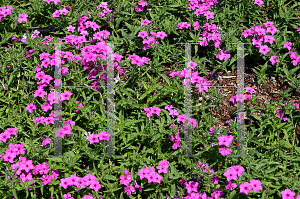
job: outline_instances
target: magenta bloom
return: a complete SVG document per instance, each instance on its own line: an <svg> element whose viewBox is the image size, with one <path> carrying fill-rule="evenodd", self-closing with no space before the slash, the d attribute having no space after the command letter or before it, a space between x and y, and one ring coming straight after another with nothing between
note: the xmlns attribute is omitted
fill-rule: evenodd
<svg viewBox="0 0 300 199"><path fill-rule="evenodd" d="M295 195L296 194L289 189L285 189L285 190L281 192L282 198L283 199L293 199Z"/></svg>
<svg viewBox="0 0 300 199"><path fill-rule="evenodd" d="M219 148L219 152L224 156L225 156L232 153L232 150L228 148Z"/></svg>
<svg viewBox="0 0 300 199"><path fill-rule="evenodd" d="M43 147L44 146L48 144L51 143L51 139L49 138L47 138L43 140L42 143Z"/></svg>
<svg viewBox="0 0 300 199"><path fill-rule="evenodd" d="M32 113L33 110L37 110L36 109L35 103L30 103L32 104L27 105L26 110L30 113Z"/></svg>
<svg viewBox="0 0 300 199"><path fill-rule="evenodd" d="M149 23L152 23L147 19L141 21L141 25L146 25L147 27Z"/></svg>
<svg viewBox="0 0 300 199"><path fill-rule="evenodd" d="M69 27L66 27L69 32L74 32L74 31L76 27L75 27L71 25L67 26Z"/></svg>
<svg viewBox="0 0 300 199"><path fill-rule="evenodd" d="M124 188L125 192L127 195L131 195L131 193L136 191L134 187L131 185L129 186L125 186Z"/></svg>
<svg viewBox="0 0 300 199"><path fill-rule="evenodd" d="M70 96L74 94L69 91L64 91L66 92L62 93L62 101L69 100L70 100Z"/></svg>
<svg viewBox="0 0 300 199"><path fill-rule="evenodd" d="M252 188L252 185L250 183L246 182L240 185L240 193L245 193L247 196Z"/></svg>
<svg viewBox="0 0 300 199"><path fill-rule="evenodd" d="M237 180L237 172L233 169L229 168L231 169L227 169L227 171L223 174L226 178L227 177L228 182L229 181L233 180Z"/></svg>
<svg viewBox="0 0 300 199"><path fill-rule="evenodd" d="M253 190L255 193L260 190L264 190L263 189L261 185L261 182L258 180L253 179L251 180L250 181L250 182L252 186Z"/></svg>
<svg viewBox="0 0 300 199"><path fill-rule="evenodd" d="M261 0L255 0L254 4L256 4L260 6L260 8L262 4L263 6L264 2Z"/></svg>
<svg viewBox="0 0 300 199"><path fill-rule="evenodd" d="M53 16L54 17L59 17L60 13L60 10L56 10L53 14L52 12Z"/></svg>
<svg viewBox="0 0 300 199"><path fill-rule="evenodd" d="M28 15L26 14L19 14L18 21L20 23L24 22L23 21L27 22L27 19Z"/></svg>
<svg viewBox="0 0 300 199"><path fill-rule="evenodd" d="M224 145L228 147L229 147L230 143L233 141L234 137L235 136L229 135L231 136L221 136L217 138L219 141L219 146Z"/></svg>
<svg viewBox="0 0 300 199"><path fill-rule="evenodd" d="M88 139L88 141L91 143L89 144L95 143L99 143L99 139L97 135L95 134L91 134L91 135Z"/></svg>
<svg viewBox="0 0 300 199"><path fill-rule="evenodd" d="M265 55L270 51L270 50L267 45L263 45L261 46L260 47L259 52Z"/></svg>

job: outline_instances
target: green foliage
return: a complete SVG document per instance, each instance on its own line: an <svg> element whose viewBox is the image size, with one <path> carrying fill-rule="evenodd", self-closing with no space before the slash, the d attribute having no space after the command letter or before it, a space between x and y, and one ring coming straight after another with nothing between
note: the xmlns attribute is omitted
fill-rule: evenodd
<svg viewBox="0 0 300 199"><path fill-rule="evenodd" d="M0 79L4 86L0 85L0 133L9 128L18 128L17 137L13 136L5 143L0 140L0 154L6 152L9 143L24 144L25 154L21 154L35 165L45 162L51 169L60 171L57 179L46 185L40 179L42 175L33 175L33 181L24 182L19 178L10 181L7 176L16 176L11 163L0 164L0 198L63 198L63 194L71 193L74 198L80 198L91 193L92 197L117 198L161 198L186 196L186 190L179 181L183 177L187 182L193 180L193 176L203 176L198 188L210 196L213 190L220 189L224 192L223 198L280 198L282 190L289 189L296 193L299 188L299 148L295 133L296 126L299 122L299 116L295 111L295 106L288 104L283 108L277 106L290 98L290 92L299 88L299 66L294 66L283 45L287 42L293 42L293 50L299 54L299 34L296 30L300 27L298 13L294 12L300 5L295 1L267 1L262 8L249 0L238 1L234 0L220 1L218 5L213 5L210 10L214 15L214 19L207 20L201 15L197 16L189 8L188 1L149 1L143 12L136 12L134 7L139 5L137 1L108 1L109 7L113 12L108 14L106 18L99 18L98 2L86 1L64 0L56 5L52 2L49 4L40 0L1 1L1 6L14 6L12 14L0 20ZM266 74L285 76L293 88L280 94L281 100L278 104L268 103L265 108L254 106L257 102L253 96L250 100L251 105L244 108L251 125L246 125L245 141L247 157L236 157L222 156L218 150L224 146L210 144L229 131L236 135L236 122L230 122L229 129L215 128L211 134L209 129L217 123L208 110L224 102L218 89L210 89L204 92L207 97L201 106L194 106L198 101L194 99L191 117L197 121L197 126L192 132L192 154L199 157L188 157L184 155L186 146L183 128L179 130L181 140L179 149L172 149L170 125L177 123L177 118L171 116L165 107L170 104L183 116L186 96L180 75L171 78L164 73L166 63L170 61L177 72L185 68L185 46L177 43L198 42L203 30L203 21L222 26L221 37L223 44L216 49L210 41L208 46L192 45L192 60L198 64L193 71L197 71L201 74L220 69L233 71L237 60L237 45L229 43L252 43L252 37L245 38L242 34L244 30L268 21L273 22L278 31L274 36L275 40L267 55L263 55L253 44L245 45L245 61L260 66L253 70L258 76L258 84L265 83ZM89 20L97 23L100 27L95 31L88 29L87 41L92 41L94 33L103 30L110 30L110 35L105 42L114 42L114 52L123 56L118 66L126 72L127 80L118 82L114 88L115 124L113 130L115 134L115 154L122 157L100 157L107 155L108 143L105 139L97 143L90 144L86 137L85 132L98 133L107 131L107 87L100 87L96 90L89 85L106 74L106 70L99 72L94 78L86 79L92 72L84 69L82 62L64 60L69 71L61 80L63 85L85 85L87 88L62 88L60 92L69 91L73 94L70 99L62 102L62 127L68 119L75 121L71 134L62 139L62 157L55 156L55 125L37 125L35 121L38 116L49 117L50 111L45 112L40 107L46 103L47 98L34 97L38 81L35 77L37 64L42 64L39 55L44 52L54 55L55 49L54 44L67 35L67 25L77 26L73 35L81 36L77 30L79 17L90 14ZM241 193L238 186L234 191L224 188L227 184L224 172L233 165L241 165L245 170L235 183L239 185L252 179L260 180L263 190L254 193L252 189L248 195ZM85 188L70 186L66 189L60 186L60 180L76 173L77 176L83 177L89 174L96 176L102 187L98 192ZM160 160L169 160L168 173L161 173L161 183L150 183L145 179L141 180L138 171L145 167L158 166ZM138 35L140 31L155 32L163 31L168 35L163 39L157 39L159 43L145 51L141 49L144 44ZM130 186L134 182L144 187L141 193L138 189L131 195L127 195L120 180L126 168L132 176ZM30 39L33 32L30 28L54 28L50 35L54 39L45 46L45 38L41 37ZM134 54L151 59L139 66L126 58ZM79 54L84 46L77 49L70 44L61 44L61 50ZM230 51L231 57L225 61L215 58L223 47ZM145 114L144 108L155 106L161 110L159 115L154 114L150 119ZM71 6L71 10L67 15L51 16L55 10L63 9L63 5ZM208 173L195 166L200 160L216 173ZM270 65L268 61L271 55L281 55L279 64ZM26 32L28 43L14 42L12 36L22 37ZM20 13L28 14L28 22L19 24L17 20ZM275 115L277 109L282 109L288 120L284 121ZM37 110L30 113L25 109L29 103L36 103ZM45 74L54 77L53 65L43 69ZM188 22L192 27L180 29L176 25L181 22ZM217 175L221 178L218 184L210 183L212 178ZM44 147L42 141L46 136L53 141ZM98 58L96 65L107 65L107 61ZM143 19L152 21L148 26L140 26ZM195 31L193 24L199 21L200 29ZM25 58L31 48L35 50L29 58ZM258 116L253 113L261 109L264 113ZM85 107L79 107L75 102L83 103ZM235 151L235 146L231 144L229 148ZM49 94L50 90L46 87L45 91ZM106 84L102 79L100 85ZM121 74L115 71L114 76ZM158 81L161 77L164 83ZM54 87L52 79L50 85ZM173 132L179 129L173 128Z"/></svg>

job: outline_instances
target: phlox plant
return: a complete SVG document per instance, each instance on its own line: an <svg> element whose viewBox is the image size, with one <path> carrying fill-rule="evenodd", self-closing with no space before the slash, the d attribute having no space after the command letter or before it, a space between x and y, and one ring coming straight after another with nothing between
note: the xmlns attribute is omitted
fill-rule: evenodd
<svg viewBox="0 0 300 199"><path fill-rule="evenodd" d="M251 43L245 49L245 61L253 60L273 75L290 77L297 74L300 60L299 47L300 25L294 11L299 4L289 5L272 1L248 0L238 2L230 0L151 1L135 1L81 2L57 0L29 0L35 3L31 6L20 0L24 6L6 3L0 7L1 50L0 135L0 197L5 198L81 198L85 199L124 198L168 198L185 199L266 198L299 199L299 144L295 131L299 118L300 99L295 102L287 102L282 106L283 98L278 103L268 102L263 109L257 98L255 88L244 86L244 94L235 95L229 99L230 105L235 106L240 102L245 104L245 114L235 112L227 122L227 128L218 126L208 109L218 105L224 100L211 87L213 82L203 76L209 74L212 78L219 69L234 71L237 58L237 47L228 43ZM107 86L110 80L107 71L109 67L114 68L113 77L128 76L124 81L114 81L114 120L113 133L109 131L108 108L106 102L109 97ZM196 95L207 96L200 106L195 106L199 98L192 98L192 115L185 112L185 87L189 84L193 85ZM237 130L240 119L245 119L245 156L236 156ZM179 42L196 43L189 61L183 59L185 50ZM57 28L55 32L44 36L39 30L29 31L24 29L38 26ZM175 63L167 75L164 74L166 67L161 67L168 61ZM113 141L115 156L109 156L109 141ZM192 156L185 155L187 145L192 150ZM187 138L186 129L192 130L191 140ZM273 6L274 16L266 9ZM264 111L260 116L253 113L258 110ZM54 78L57 72L61 73L61 79ZM109 47L108 43L114 43L114 48ZM61 155L55 155L59 147ZM112 64L107 60L110 55ZM60 51L55 44L60 44ZM191 79L186 79L189 72Z"/></svg>

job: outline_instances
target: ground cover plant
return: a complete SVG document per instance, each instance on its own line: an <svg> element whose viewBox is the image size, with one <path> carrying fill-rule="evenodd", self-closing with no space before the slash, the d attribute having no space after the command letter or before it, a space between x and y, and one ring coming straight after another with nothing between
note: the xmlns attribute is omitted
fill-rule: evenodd
<svg viewBox="0 0 300 199"><path fill-rule="evenodd" d="M228 198L251 199L300 198L299 174L300 132L299 112L300 98L299 47L300 42L299 3L295 1L228 0L150 1L126 1L118 0L103 2L92 1L54 0L3 1L0 5L1 68L0 77L0 198L85 198L158 198L203 199ZM245 78L244 95L237 95L235 78L226 76L237 76L237 47L236 43L245 43ZM109 67L114 68L114 111L115 117L114 136L108 132L107 81L109 77L107 71ZM237 114L237 104L244 101L245 137L246 157L231 157L236 154L238 118L243 117ZM191 76L192 111L190 115L185 114L187 73ZM185 129L188 125L192 129L191 146L193 157L185 156ZM115 142L115 157L98 157L108 154L108 141L113 138ZM53 143L57 136L62 138L61 146L62 156L54 156L57 146ZM176 43L196 43L191 45L191 60L185 60L185 45ZM113 50L113 67L108 63L109 49ZM55 72L61 72L61 79L55 79ZM62 128L56 129L57 121L62 122ZM62 105L61 111L56 112L58 103ZM54 71L59 65L60 71Z"/></svg>

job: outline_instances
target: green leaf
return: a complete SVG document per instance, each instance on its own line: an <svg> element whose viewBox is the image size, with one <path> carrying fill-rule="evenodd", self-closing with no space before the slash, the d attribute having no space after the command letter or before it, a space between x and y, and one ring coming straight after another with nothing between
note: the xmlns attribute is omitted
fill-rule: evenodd
<svg viewBox="0 0 300 199"><path fill-rule="evenodd" d="M121 18L117 18L116 20L116 24L115 29L117 30L119 27L119 25L123 18L119 17Z"/></svg>
<svg viewBox="0 0 300 199"><path fill-rule="evenodd" d="M42 196L43 196L44 186L41 186L40 188Z"/></svg>
<svg viewBox="0 0 300 199"><path fill-rule="evenodd" d="M121 11L120 14L129 15L134 15L127 12Z"/></svg>
<svg viewBox="0 0 300 199"><path fill-rule="evenodd" d="M293 148L292 147L292 146L289 142L285 141L282 142L285 147L289 149Z"/></svg>
<svg viewBox="0 0 300 199"><path fill-rule="evenodd" d="M15 189L12 189L13 196L17 199L18 199L18 197Z"/></svg>
<svg viewBox="0 0 300 199"><path fill-rule="evenodd" d="M151 188L143 190L144 192L148 191L146 192L150 191L154 191L156 189Z"/></svg>
<svg viewBox="0 0 300 199"><path fill-rule="evenodd" d="M40 127L39 132L45 132L49 131L49 128L46 126L41 128Z"/></svg>
<svg viewBox="0 0 300 199"><path fill-rule="evenodd" d="M262 167L268 163L265 162L263 163L262 163L256 166L255 170L258 170Z"/></svg>
<svg viewBox="0 0 300 199"><path fill-rule="evenodd" d="M300 154L300 148L297 146L295 146L295 150ZM299 159L300 161L300 158Z"/></svg>
<svg viewBox="0 0 300 199"><path fill-rule="evenodd" d="M149 148L151 149L146 150L146 153L154 153L153 148Z"/></svg>
<svg viewBox="0 0 300 199"><path fill-rule="evenodd" d="M72 126L72 130L76 130L84 132L88 132L87 131L79 126L75 125L76 126Z"/></svg>
<svg viewBox="0 0 300 199"><path fill-rule="evenodd" d="M133 26L129 24L126 22L125 23L125 24L129 29L132 33L134 30Z"/></svg>
<svg viewBox="0 0 300 199"><path fill-rule="evenodd" d="M233 190L230 194L229 199L233 199L236 194L236 190Z"/></svg>
<svg viewBox="0 0 300 199"><path fill-rule="evenodd" d="M261 117L253 114L251 114L251 116L260 121L261 121Z"/></svg>
<svg viewBox="0 0 300 199"><path fill-rule="evenodd" d="M125 122L125 126L133 126L131 125L139 122L143 120L134 120L126 119Z"/></svg>
<svg viewBox="0 0 300 199"><path fill-rule="evenodd" d="M174 4L172 5L168 5L168 7L182 7L182 5L178 4Z"/></svg>
<svg viewBox="0 0 300 199"><path fill-rule="evenodd" d="M104 178L105 179L107 180L118 181L119 179L111 175L105 175Z"/></svg>
<svg viewBox="0 0 300 199"><path fill-rule="evenodd" d="M48 160L56 162L63 162L62 157L51 157L47 158Z"/></svg>
<svg viewBox="0 0 300 199"><path fill-rule="evenodd" d="M144 98L152 92L152 90L150 90L148 91L142 95L139 99L140 100L144 99Z"/></svg>

